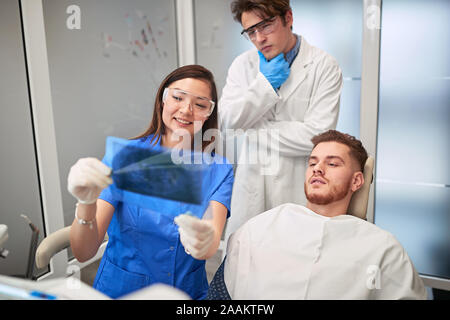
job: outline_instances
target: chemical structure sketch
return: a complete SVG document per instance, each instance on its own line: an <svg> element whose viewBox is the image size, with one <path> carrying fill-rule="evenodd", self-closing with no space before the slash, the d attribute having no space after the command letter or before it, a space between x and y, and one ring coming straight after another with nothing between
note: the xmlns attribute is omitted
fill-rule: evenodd
<svg viewBox="0 0 450 320"><path fill-rule="evenodd" d="M134 57L152 61L152 56L159 60L168 56L167 52L161 48L157 39L158 38L162 38L165 34L163 24L167 23L169 19L167 15L158 21L156 29L152 25L148 16L140 10L136 10L134 14L125 13L124 17L127 27L128 40L126 44L117 41L111 34L104 32L101 33L102 45L102 53L105 58L111 58L114 53L113 47L114 48L130 53Z"/></svg>
<svg viewBox="0 0 450 320"><path fill-rule="evenodd" d="M114 23L97 31L96 35L93 35L100 51L98 51L103 61L102 68L114 77L127 79L128 83L121 88L121 93L114 92L108 93L109 97L113 96L118 99L107 100L110 113L117 116L106 117L97 122L97 128L107 135L114 135L130 128L145 128L151 115L154 95L161 81L167 73L168 66L174 65L175 56L173 51L174 36L171 32L172 19L170 13L154 14L149 14L143 11L130 9L121 13ZM118 84L114 79L108 79L108 84ZM135 135L139 133L142 129L136 129Z"/></svg>

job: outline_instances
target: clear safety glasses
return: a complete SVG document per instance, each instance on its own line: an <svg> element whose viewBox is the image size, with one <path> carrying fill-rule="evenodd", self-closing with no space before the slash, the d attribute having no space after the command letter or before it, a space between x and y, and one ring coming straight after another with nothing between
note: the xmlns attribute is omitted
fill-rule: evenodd
<svg viewBox="0 0 450 320"><path fill-rule="evenodd" d="M207 117L214 111L215 102L205 97L200 97L179 89L171 88L165 88L163 94L163 102L168 103L175 106L181 107L187 103L189 105L190 109L194 116Z"/></svg>
<svg viewBox="0 0 450 320"><path fill-rule="evenodd" d="M263 34L263 35L267 35L273 32L275 29L278 23L278 19L275 19L278 17L272 17L270 18L264 19L264 20L246 29L242 30L241 35L242 35L248 40L253 41L257 38L256 37L257 32Z"/></svg>

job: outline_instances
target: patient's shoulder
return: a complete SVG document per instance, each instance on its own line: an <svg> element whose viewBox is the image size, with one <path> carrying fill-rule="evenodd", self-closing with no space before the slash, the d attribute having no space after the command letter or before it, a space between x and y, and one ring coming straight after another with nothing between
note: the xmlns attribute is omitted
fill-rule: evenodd
<svg viewBox="0 0 450 320"><path fill-rule="evenodd" d="M404 251L404 248L394 235L388 231L373 223L354 217L354 218L359 220L358 222L360 226L357 231L362 235L358 238L364 237L367 244L371 243L378 248L386 251L395 252Z"/></svg>

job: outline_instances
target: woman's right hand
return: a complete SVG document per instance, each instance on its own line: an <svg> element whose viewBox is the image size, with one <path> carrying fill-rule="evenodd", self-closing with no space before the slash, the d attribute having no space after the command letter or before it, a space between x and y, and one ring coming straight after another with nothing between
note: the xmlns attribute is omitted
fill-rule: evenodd
<svg viewBox="0 0 450 320"><path fill-rule="evenodd" d="M112 179L110 176L112 170L98 159L94 158L80 158L71 168L68 177L68 191L77 199L79 203L86 204L90 204L95 203L102 190L112 183Z"/></svg>

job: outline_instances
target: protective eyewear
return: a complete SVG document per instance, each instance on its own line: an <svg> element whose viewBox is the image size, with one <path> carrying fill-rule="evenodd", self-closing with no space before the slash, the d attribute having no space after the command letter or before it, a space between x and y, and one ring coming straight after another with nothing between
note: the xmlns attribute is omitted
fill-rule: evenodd
<svg viewBox="0 0 450 320"><path fill-rule="evenodd" d="M204 97L197 96L185 91L179 89L173 88L165 88L163 94L163 102L166 102L172 105L180 107L188 102L188 104L192 113L196 116L208 117L213 111L215 104L215 102Z"/></svg>
<svg viewBox="0 0 450 320"><path fill-rule="evenodd" d="M256 38L256 32L260 33L264 35L268 35L274 31L277 25L277 17L272 17L270 18L264 19L264 20L246 29L242 30L241 35L243 35L247 40L254 41Z"/></svg>

